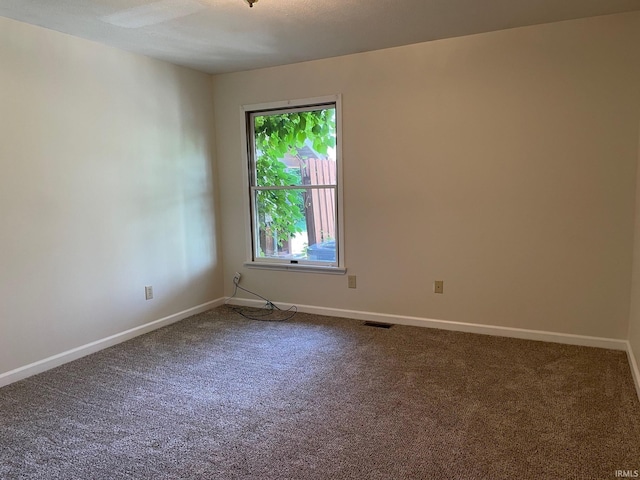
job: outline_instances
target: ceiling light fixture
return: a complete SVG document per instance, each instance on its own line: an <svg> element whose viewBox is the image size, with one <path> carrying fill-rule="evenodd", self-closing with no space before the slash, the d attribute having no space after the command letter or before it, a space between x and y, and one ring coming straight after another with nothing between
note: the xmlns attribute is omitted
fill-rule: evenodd
<svg viewBox="0 0 640 480"><path fill-rule="evenodd" d="M246 0L251 8L254 6L252 5L258 1L259 0Z"/></svg>

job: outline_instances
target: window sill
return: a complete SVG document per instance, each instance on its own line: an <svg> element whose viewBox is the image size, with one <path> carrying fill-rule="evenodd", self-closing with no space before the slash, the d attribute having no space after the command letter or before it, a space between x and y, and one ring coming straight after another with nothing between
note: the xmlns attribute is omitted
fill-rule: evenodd
<svg viewBox="0 0 640 480"><path fill-rule="evenodd" d="M273 270L288 271L306 273L332 274L337 275L346 275L347 269L343 267L321 266L302 264L268 263L264 262L247 262L243 265L248 268L258 269Z"/></svg>

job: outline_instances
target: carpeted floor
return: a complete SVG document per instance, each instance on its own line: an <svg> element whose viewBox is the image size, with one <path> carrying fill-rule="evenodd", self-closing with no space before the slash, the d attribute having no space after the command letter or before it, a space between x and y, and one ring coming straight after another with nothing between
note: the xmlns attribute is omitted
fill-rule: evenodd
<svg viewBox="0 0 640 480"><path fill-rule="evenodd" d="M387 330L365 326L358 321L301 314L286 322L274 323L246 320L223 306L45 373L0 389L0 478L5 479L387 479L594 479L616 479L616 470L640 470L640 407L624 352L399 326Z"/></svg>

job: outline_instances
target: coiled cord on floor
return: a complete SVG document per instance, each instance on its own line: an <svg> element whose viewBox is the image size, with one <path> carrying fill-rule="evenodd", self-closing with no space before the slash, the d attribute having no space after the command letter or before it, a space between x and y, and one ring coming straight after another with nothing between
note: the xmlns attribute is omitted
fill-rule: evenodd
<svg viewBox="0 0 640 480"><path fill-rule="evenodd" d="M234 293L225 301L225 305L232 310L247 319L261 321L285 321L291 319L297 312L297 306L293 305L286 309L282 309L266 298L239 285L235 278L234 281ZM229 301L237 295L238 289L257 297L265 301L265 305L260 308L238 306L229 304Z"/></svg>

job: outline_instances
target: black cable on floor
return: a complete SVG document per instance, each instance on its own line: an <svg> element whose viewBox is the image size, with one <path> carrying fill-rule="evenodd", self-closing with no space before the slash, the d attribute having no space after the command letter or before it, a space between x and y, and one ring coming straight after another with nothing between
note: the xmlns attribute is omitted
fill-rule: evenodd
<svg viewBox="0 0 640 480"><path fill-rule="evenodd" d="M235 312L247 319L261 321L285 321L291 319L297 312L297 306L293 305L286 310L282 309L266 298L254 292L242 287L234 280L234 291L231 297L225 301L225 305ZM256 308L231 305L228 302L237 295L238 289L255 296L265 301L265 305L262 307L262 311L257 310ZM283 318L274 318L274 316L278 316L280 315L287 315Z"/></svg>

